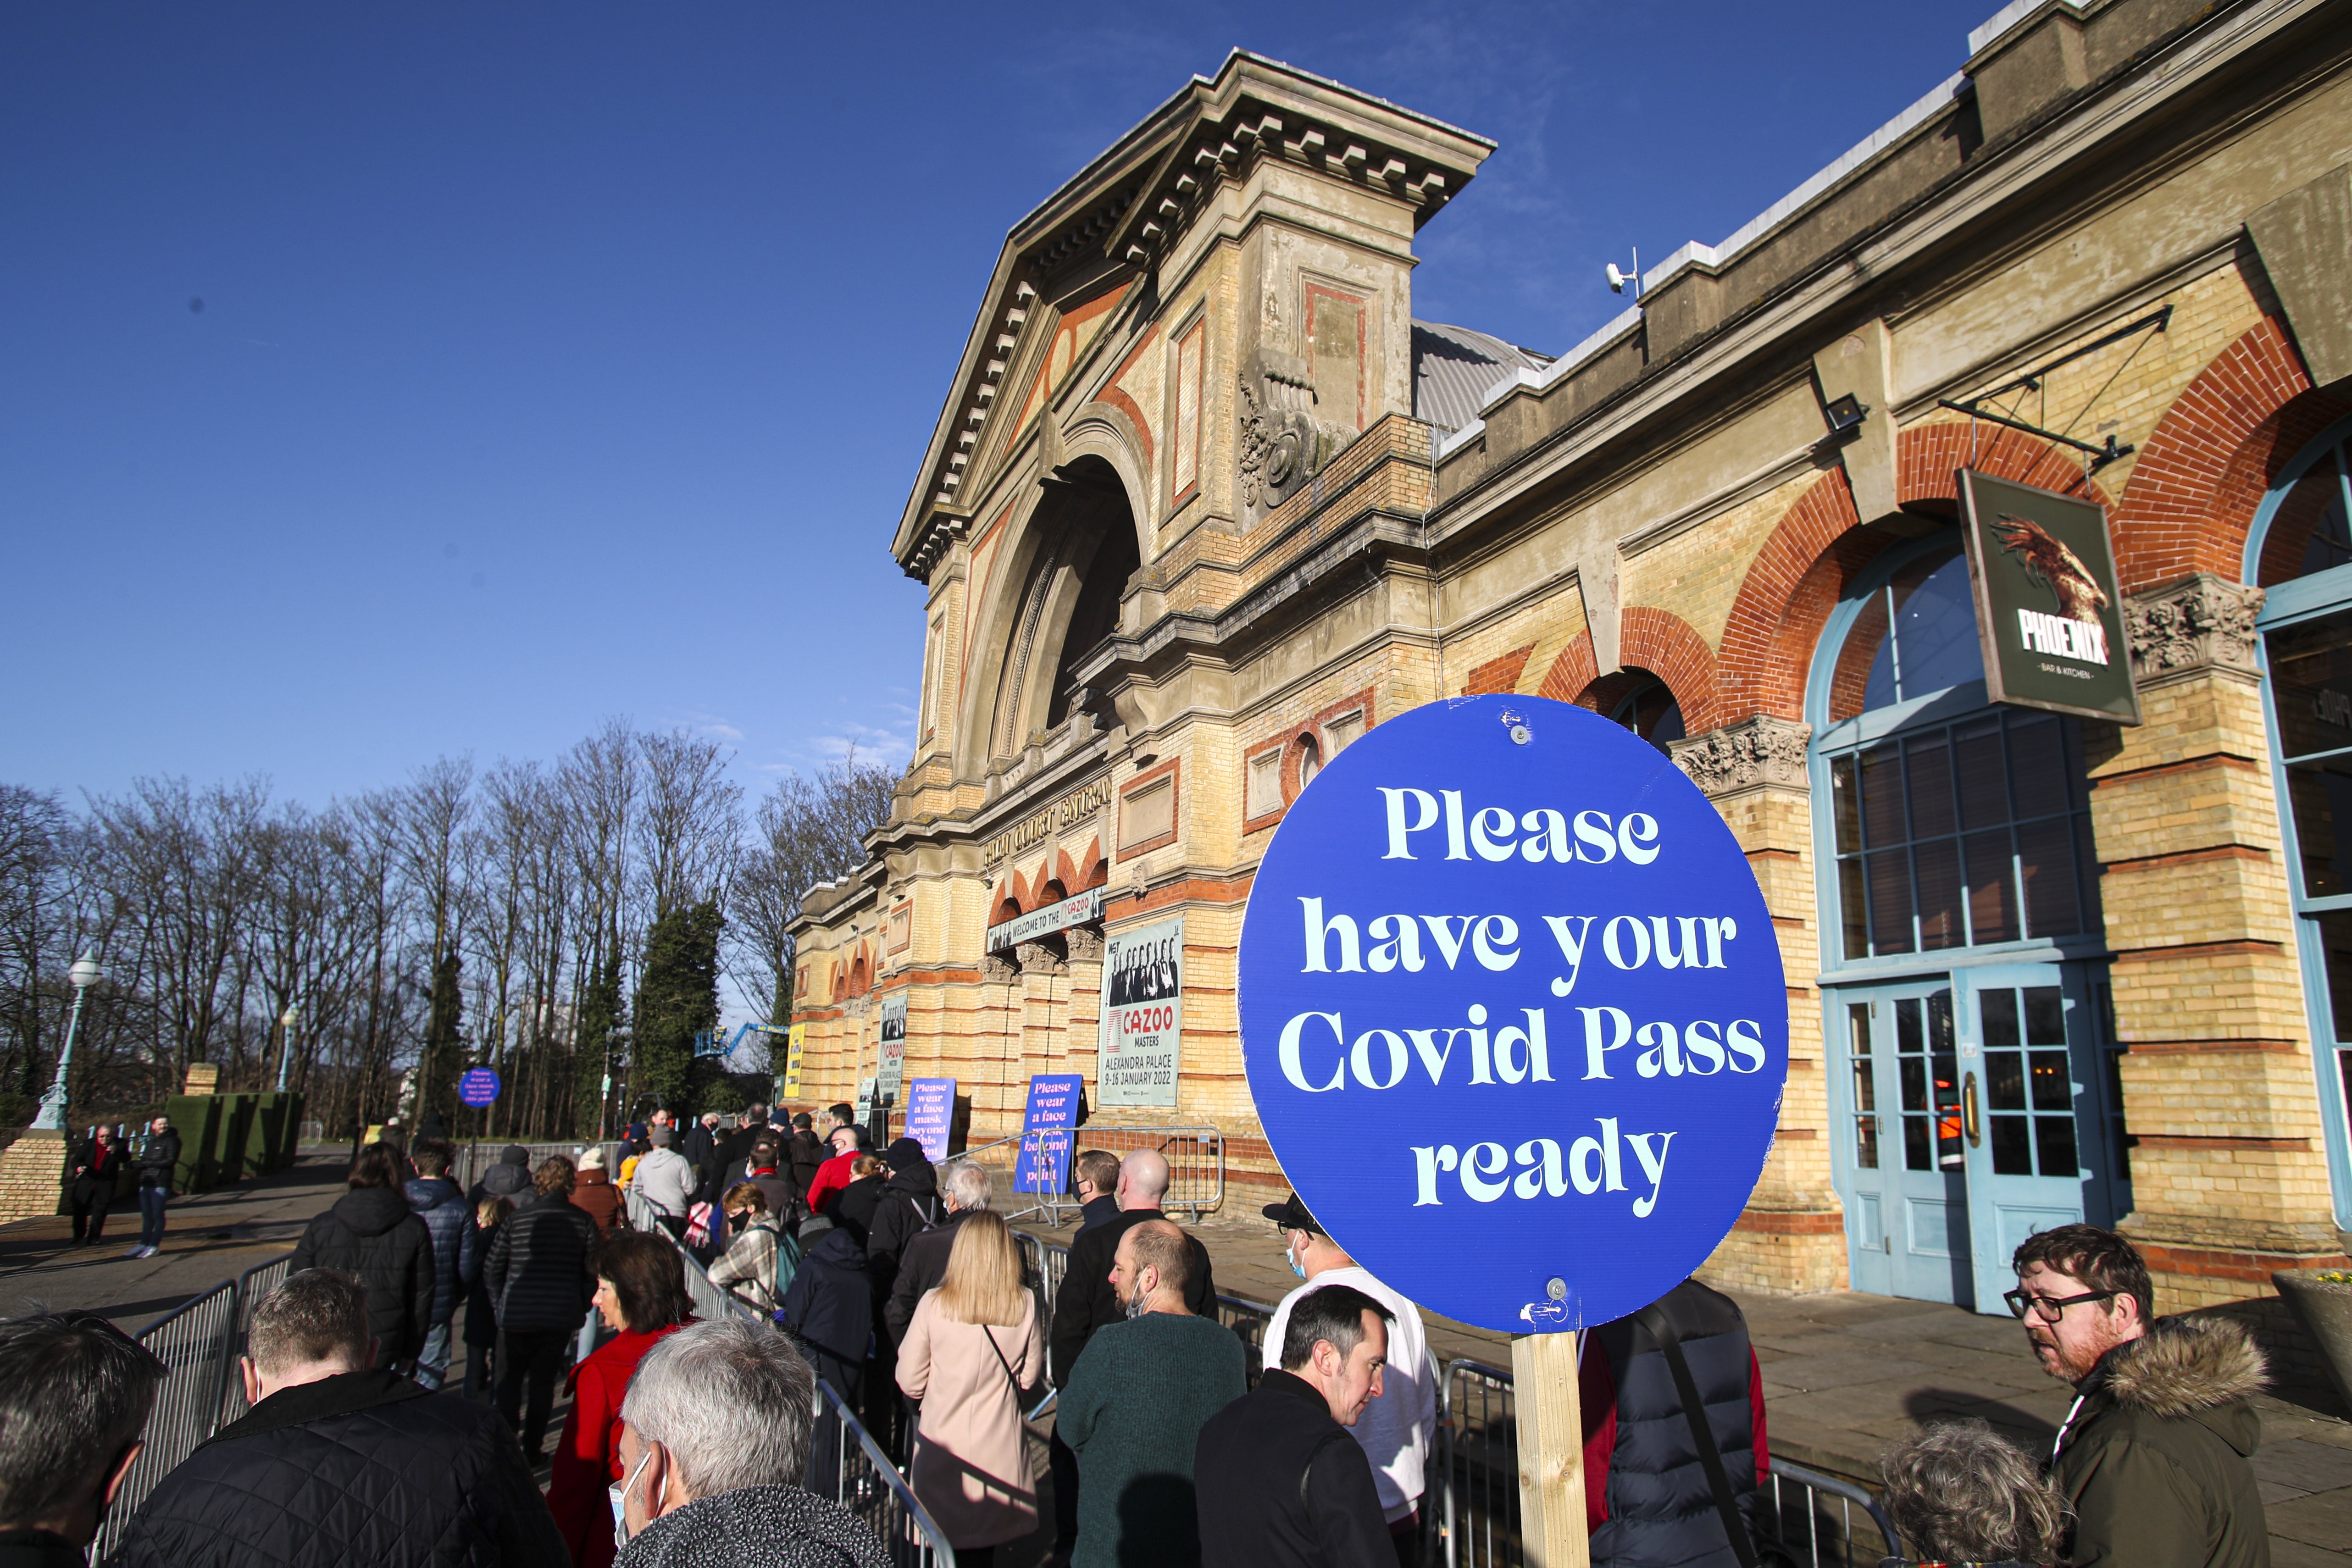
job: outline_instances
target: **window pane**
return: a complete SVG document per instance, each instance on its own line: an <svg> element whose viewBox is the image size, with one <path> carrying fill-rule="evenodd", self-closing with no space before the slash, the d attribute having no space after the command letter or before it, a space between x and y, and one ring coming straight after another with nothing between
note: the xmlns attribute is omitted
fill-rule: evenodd
<svg viewBox="0 0 2352 1568"><path fill-rule="evenodd" d="M2352 536L2347 536L2342 492L2335 461L2323 457L2284 497L2270 525L2258 569L2258 581L2266 588L2352 561Z"/></svg>
<svg viewBox="0 0 2352 1568"><path fill-rule="evenodd" d="M1913 834L1916 838L1930 838L1953 832L1957 827L1950 776L1949 750L1945 733L1938 732L1926 738L1910 740L1906 746Z"/></svg>
<svg viewBox="0 0 2352 1568"><path fill-rule="evenodd" d="M1897 1029L1898 1051L1908 1054L1919 1053L1926 1049L1920 1002L1916 998L1906 998L1895 1003Z"/></svg>
<svg viewBox="0 0 2352 1568"><path fill-rule="evenodd" d="M1909 1170L1927 1171L1935 1168L1929 1142L1927 1118L1924 1116L1906 1116L1904 1120L1906 1166Z"/></svg>
<svg viewBox="0 0 2352 1568"><path fill-rule="evenodd" d="M2283 752L2291 758L2352 747L2352 610L2297 623L2268 633L2265 639Z"/></svg>
<svg viewBox="0 0 2352 1568"><path fill-rule="evenodd" d="M1997 1115L1990 1118L1990 1137L1994 1172L2000 1175L2031 1176L2034 1174L2030 1144L2030 1124L2033 1118L2022 1115Z"/></svg>
<svg viewBox="0 0 2352 1568"><path fill-rule="evenodd" d="M2037 1110L2072 1111L2074 1095L2067 1052L2061 1050L2031 1051L2033 1107Z"/></svg>
<svg viewBox="0 0 2352 1568"><path fill-rule="evenodd" d="M1861 833L1855 757L1846 756L1832 760L1831 769L1837 852L1848 854L1861 849Z"/></svg>
<svg viewBox="0 0 2352 1568"><path fill-rule="evenodd" d="M1906 841L1898 751L1890 744L1873 747L1860 756L1862 805L1865 833L1870 847L1880 848L1900 844Z"/></svg>
<svg viewBox="0 0 2352 1568"><path fill-rule="evenodd" d="M1980 993L1979 1012L1982 1024L1984 1043L1988 1049L2013 1047L2021 1043L2020 1025L2017 993L2013 989L2002 988Z"/></svg>
<svg viewBox="0 0 2352 1568"><path fill-rule="evenodd" d="M2014 815L2021 820L2063 812L2072 805L2067 780L2068 769L2061 722L2053 716L2011 723L2008 737Z"/></svg>
<svg viewBox="0 0 2352 1568"><path fill-rule="evenodd" d="M1958 841L1949 839L1920 845L1915 852L1921 945L1925 950L1963 946L1966 939L1961 911L1963 891Z"/></svg>
<svg viewBox="0 0 2352 1568"><path fill-rule="evenodd" d="M2033 1118L2039 1145L2041 1174L2046 1176L2079 1176L2079 1162L2074 1118L2070 1115L2060 1116L2038 1116Z"/></svg>
<svg viewBox="0 0 2352 1568"><path fill-rule="evenodd" d="M2063 1046L2066 1042L2063 990L2055 986L2025 988L2023 995L2027 1043L2037 1046Z"/></svg>
<svg viewBox="0 0 2352 1568"><path fill-rule="evenodd" d="M1891 586L1895 607L1894 637L1902 698L1907 701L1967 682L1983 679L1981 647L1971 599L1968 563L1957 544L1948 555L1931 554L1901 569Z"/></svg>
<svg viewBox="0 0 2352 1568"><path fill-rule="evenodd" d="M2010 833L2002 831L1974 835L1966 841L1966 852L1971 940L1978 945L2015 940L2019 936L2011 872Z"/></svg>
<svg viewBox="0 0 2352 1568"><path fill-rule="evenodd" d="M1901 1091L1905 1111L1920 1112L1928 1109L1925 1059L1920 1057L1906 1057L1899 1062Z"/></svg>
<svg viewBox="0 0 2352 1568"><path fill-rule="evenodd" d="M1867 1004L1849 1004L1850 1051L1853 1064L1854 1102L1857 1111L1868 1112L1875 1109L1874 1084Z"/></svg>
<svg viewBox="0 0 2352 1568"><path fill-rule="evenodd" d="M1990 718L1955 727L1953 734L1954 757L1963 827L1977 828L2005 822L2010 817L2004 776L2005 770L1999 718Z"/></svg>
<svg viewBox="0 0 2352 1568"><path fill-rule="evenodd" d="M2020 826L2017 830L2019 862L2024 884L2029 934L2038 938L2071 935L2081 929L2071 822L2063 818Z"/></svg>
<svg viewBox="0 0 2352 1568"><path fill-rule="evenodd" d="M2335 824L2339 821L2352 825L2352 753L2290 765L2287 779L2305 894L2315 898L2352 892L2352 845L2343 841Z"/></svg>
<svg viewBox="0 0 2352 1568"><path fill-rule="evenodd" d="M2338 1042L2352 1042L2352 911L2340 911L2319 915L2315 918L2321 936L2335 1035Z"/></svg>
<svg viewBox="0 0 2352 1568"><path fill-rule="evenodd" d="M1856 1165L1861 1169L1875 1169L1879 1167L1878 1146L1878 1121L1874 1115L1862 1115L1857 1118L1856 1132Z"/></svg>
<svg viewBox="0 0 2352 1568"><path fill-rule="evenodd" d="M1872 951L1878 955L1908 953L1914 950L1908 852L1899 849L1867 856L1870 899Z"/></svg>
<svg viewBox="0 0 2352 1568"><path fill-rule="evenodd" d="M1994 1111L2023 1111L2028 1109L2027 1095L2022 1053L2013 1051L1988 1051L1985 1060L1987 1103Z"/></svg>
<svg viewBox="0 0 2352 1568"><path fill-rule="evenodd" d="M1863 864L1858 857L1842 861L1839 865L1840 896L1843 908L1843 941L1845 956L1851 960L1868 956L1867 906Z"/></svg>
<svg viewBox="0 0 2352 1568"><path fill-rule="evenodd" d="M1843 644L1832 677L1830 708L1832 722L1853 717L1871 707L1887 706L1894 701L1892 648L1887 638L1886 595L1874 591L1863 605Z"/></svg>

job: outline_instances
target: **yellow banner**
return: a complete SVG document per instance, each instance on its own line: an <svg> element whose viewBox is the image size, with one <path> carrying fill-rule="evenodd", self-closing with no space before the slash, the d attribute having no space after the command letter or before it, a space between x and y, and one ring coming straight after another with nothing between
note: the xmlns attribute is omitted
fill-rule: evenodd
<svg viewBox="0 0 2352 1568"><path fill-rule="evenodd" d="M794 1024L788 1030L787 1055L781 1095L785 1098L798 1097L799 1092L806 1030L806 1024Z"/></svg>

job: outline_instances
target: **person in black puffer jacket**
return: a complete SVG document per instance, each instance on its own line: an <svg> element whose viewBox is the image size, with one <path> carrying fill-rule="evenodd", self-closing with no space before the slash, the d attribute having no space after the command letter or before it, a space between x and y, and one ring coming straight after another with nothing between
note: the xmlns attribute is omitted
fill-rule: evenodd
<svg viewBox="0 0 2352 1568"><path fill-rule="evenodd" d="M405 1184L404 1191L414 1211L424 1220L433 1239L436 1287L425 1343L418 1357L417 1376L427 1387L440 1387L452 1357L452 1328L455 1311L464 1298L465 1287L478 1271L478 1235L471 1210L456 1183L446 1176L455 1153L447 1142L422 1139L413 1149L412 1162L418 1174Z"/></svg>
<svg viewBox="0 0 2352 1568"><path fill-rule="evenodd" d="M364 1147L346 1179L351 1190L328 1210L312 1218L292 1256L292 1271L323 1267L357 1277L367 1288L371 1331L377 1343L375 1365L383 1369L412 1361L422 1352L433 1318L436 1282L431 1235L425 1222L415 1214L404 1191L398 1156L380 1143Z"/></svg>
<svg viewBox="0 0 2352 1568"><path fill-rule="evenodd" d="M180 1134L171 1127L168 1117L155 1116L133 1156L138 1198L142 1218L141 1243L130 1250L133 1255L154 1256L164 1236L166 1208L173 1189L183 1145Z"/></svg>
<svg viewBox="0 0 2352 1568"><path fill-rule="evenodd" d="M256 1308L243 1375L252 1410L203 1444L162 1482L129 1522L112 1563L121 1568L310 1568L356 1563L373 1568L498 1568L568 1563L564 1542L515 1444L496 1415L454 1394L434 1394L385 1370L366 1369L371 1309L357 1281L329 1270L296 1272Z"/></svg>
<svg viewBox="0 0 2352 1568"><path fill-rule="evenodd" d="M915 1237L943 1223L949 1211L939 1192L935 1170L914 1138L901 1138L889 1145L883 1156L889 1172L869 1225L866 1248L876 1301L887 1301L906 1244Z"/></svg>
<svg viewBox="0 0 2352 1568"><path fill-rule="evenodd" d="M1737 1568L1735 1556L1665 1354L1635 1313L1589 1332L1580 1373L1593 1568ZM1682 1346L1736 1504L1751 1525L1760 1476L1769 1469L1760 1374L1740 1310L1732 1298L1688 1280L1654 1303Z"/></svg>
<svg viewBox="0 0 2352 1568"><path fill-rule="evenodd" d="M557 1155L541 1163L534 1175L535 1193L499 1227L483 1266L498 1320L497 1406L510 1427L518 1429L525 1453L535 1459L543 1448L556 1382L569 1364L567 1354L597 1288L593 1264L597 1235L593 1218L569 1200L576 1172L570 1159ZM527 1411L522 1404L526 1382L530 1392Z"/></svg>
<svg viewBox="0 0 2352 1568"><path fill-rule="evenodd" d="M469 1203L476 1207L488 1197L503 1197L519 1202L531 1191L529 1151L521 1145L509 1145L501 1153L499 1160L482 1175L467 1195Z"/></svg>

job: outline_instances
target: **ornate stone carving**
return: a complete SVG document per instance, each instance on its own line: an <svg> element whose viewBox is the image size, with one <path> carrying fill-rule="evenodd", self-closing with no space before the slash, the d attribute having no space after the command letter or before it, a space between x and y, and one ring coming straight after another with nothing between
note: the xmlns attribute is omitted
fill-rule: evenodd
<svg viewBox="0 0 2352 1568"><path fill-rule="evenodd" d="M1068 956L1071 961L1099 961L1103 956L1104 938L1100 930L1081 926L1069 929L1065 934L1068 948Z"/></svg>
<svg viewBox="0 0 2352 1568"><path fill-rule="evenodd" d="M982 962L982 975L985 983L1010 984L1018 980L1021 971L1015 963L1000 955L991 954L983 956Z"/></svg>
<svg viewBox="0 0 2352 1568"><path fill-rule="evenodd" d="M1315 419L1311 373L1303 359L1269 348L1260 348L1253 357L1250 371L1240 377L1239 392L1242 404L1239 469L1242 499L1245 505L1271 510L1312 478L1356 435L1354 429Z"/></svg>
<svg viewBox="0 0 2352 1568"><path fill-rule="evenodd" d="M1043 943L1024 943L1017 946L1015 951L1021 972L1024 974L1057 975L1066 973L1066 965L1052 947Z"/></svg>
<svg viewBox="0 0 2352 1568"><path fill-rule="evenodd" d="M2266 596L2261 588L2232 584L2212 574L2200 572L2176 583L2126 597L2125 618L2136 680L2142 688L2168 684L2218 668L2252 678L2257 674L2256 653L2259 638L2254 623Z"/></svg>
<svg viewBox="0 0 2352 1568"><path fill-rule="evenodd" d="M1806 786L1806 749L1811 729L1803 724L1761 715L1742 723L1669 744L1674 761L1710 798L1760 785L1782 785L1801 789Z"/></svg>

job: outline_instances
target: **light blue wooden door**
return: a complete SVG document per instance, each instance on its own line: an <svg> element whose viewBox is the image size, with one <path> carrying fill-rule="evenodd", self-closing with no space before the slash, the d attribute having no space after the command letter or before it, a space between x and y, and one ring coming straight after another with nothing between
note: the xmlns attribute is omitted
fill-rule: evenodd
<svg viewBox="0 0 2352 1568"><path fill-rule="evenodd" d="M1976 1297L1960 1063L1952 986L1946 980L1838 991L1833 1006L1840 1050L1837 1169L1844 1197L1852 1284L1857 1291L1972 1304Z"/></svg>
<svg viewBox="0 0 2352 1568"><path fill-rule="evenodd" d="M2005 1312L2000 1295L2014 1284L2010 1260L2019 1243L2037 1231L2082 1221L2111 1226L2116 1217L2107 1064L2080 966L2048 964L1990 967L1960 971L1962 1128L1969 1190L1975 1310L1985 1313Z"/></svg>

